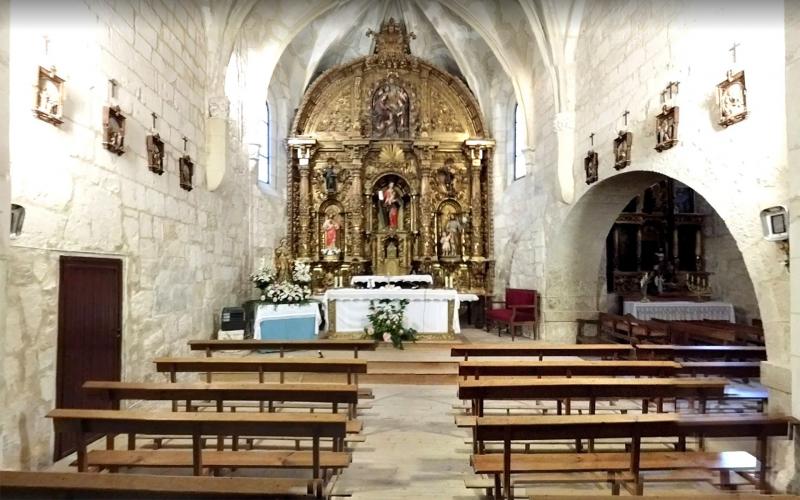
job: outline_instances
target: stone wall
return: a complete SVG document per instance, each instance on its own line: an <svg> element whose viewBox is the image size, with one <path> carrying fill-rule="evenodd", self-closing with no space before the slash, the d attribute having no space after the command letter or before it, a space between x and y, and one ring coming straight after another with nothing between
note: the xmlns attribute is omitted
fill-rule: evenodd
<svg viewBox="0 0 800 500"><path fill-rule="evenodd" d="M0 144L0 318L5 318L7 314L6 301L6 285L9 245L9 231L10 215L7 209L10 205L9 150L9 143L3 140ZM9 2L0 4L0 137L7 137L9 124L9 43L10 13ZM6 386L5 368L6 364L6 351L5 347L6 331L5 321L0 320L0 375L0 404L3 408L7 407L9 396ZM4 463L5 448L0 441L0 464ZM5 429L4 422L0 418L0 435L5 435Z"/></svg>
<svg viewBox="0 0 800 500"><path fill-rule="evenodd" d="M51 424L43 415L54 406L59 255L84 255L120 258L124 268L122 375L127 380L155 380L152 357L186 353L186 339L214 335L220 307L238 303L250 290L245 278L249 270L249 198L252 176L231 151L232 173L214 193L205 188L206 40L201 13L194 2L126 2L95 1L50 3L47 10L35 2L14 2L11 7L11 111L14 127L10 130L12 201L23 204L28 210L24 234L11 245L4 366L5 394L26 396L9 398L2 413L3 467L37 468L48 464L52 449ZM31 111L37 64L55 64L66 82L65 122L58 128L34 118ZM101 147L102 108L109 100L109 80L119 81L117 102L127 117L126 153L119 158ZM151 111L159 116L157 128L166 145L165 173L159 177L146 169L144 137L151 125ZM188 152L195 161L194 189L189 193L178 186L177 159L183 152L183 136L188 138ZM48 54L44 52L43 36L49 37Z"/></svg>

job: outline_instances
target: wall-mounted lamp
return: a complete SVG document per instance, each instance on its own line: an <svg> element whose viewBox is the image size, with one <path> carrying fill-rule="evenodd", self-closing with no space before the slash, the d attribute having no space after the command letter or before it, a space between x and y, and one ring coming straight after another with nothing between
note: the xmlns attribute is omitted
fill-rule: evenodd
<svg viewBox="0 0 800 500"><path fill-rule="evenodd" d="M11 214L10 237L11 239L15 239L21 234L24 222L25 216L25 209L23 206L16 204L11 204Z"/></svg>
<svg viewBox="0 0 800 500"><path fill-rule="evenodd" d="M774 206L762 210L760 214L761 217L763 236L765 240L777 242L781 250L785 253L786 258L784 263L788 269L790 263L789 252L789 221L788 212L786 208L782 206Z"/></svg>

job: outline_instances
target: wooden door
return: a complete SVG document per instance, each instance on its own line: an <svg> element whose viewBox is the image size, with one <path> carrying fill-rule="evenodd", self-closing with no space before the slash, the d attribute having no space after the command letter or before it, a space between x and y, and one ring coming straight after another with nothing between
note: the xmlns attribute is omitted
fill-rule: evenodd
<svg viewBox="0 0 800 500"><path fill-rule="evenodd" d="M122 289L122 261L118 259L75 257L62 256L60 260L58 348L57 355L56 408L112 409L112 403L105 398L87 396L81 388L86 380L120 380L121 367ZM74 436L56 434L54 459L57 460L75 451L76 447Z"/></svg>

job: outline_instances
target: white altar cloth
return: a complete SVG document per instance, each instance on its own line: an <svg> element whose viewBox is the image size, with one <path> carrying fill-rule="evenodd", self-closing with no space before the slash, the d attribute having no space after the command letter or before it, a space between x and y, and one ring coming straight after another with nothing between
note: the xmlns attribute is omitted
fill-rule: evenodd
<svg viewBox="0 0 800 500"><path fill-rule="evenodd" d="M368 318L370 301L384 299L396 300L407 299L409 303L405 312L404 325L415 329L418 333L447 335L452 327L452 333L461 333L458 313L460 298L457 290L443 289L329 289L322 298L326 308L326 314L330 321L330 311L331 301L335 301L335 320L334 331L347 333L362 332L369 324ZM468 301L474 297L467 294L463 298ZM451 301L453 305L452 312L449 307Z"/></svg>
<svg viewBox="0 0 800 500"><path fill-rule="evenodd" d="M351 279L351 285L360 284L366 284L369 288L373 288L375 283L394 283L403 282L416 283L433 284L432 276L425 274L421 275L399 275L395 276L373 275L363 275L353 276Z"/></svg>
<svg viewBox="0 0 800 500"><path fill-rule="evenodd" d="M631 314L635 317L643 320L658 319L668 321L685 321L714 320L735 323L735 315L732 303L718 302L658 301L649 302L625 301L623 305L623 314Z"/></svg>
<svg viewBox="0 0 800 500"><path fill-rule="evenodd" d="M315 319L316 330L313 334L317 335L322 322L322 319L319 308L319 303L313 301L303 304L277 304L261 303L257 305L254 324L255 328L254 338L260 338L260 326L263 320L282 320L295 318L314 317Z"/></svg>

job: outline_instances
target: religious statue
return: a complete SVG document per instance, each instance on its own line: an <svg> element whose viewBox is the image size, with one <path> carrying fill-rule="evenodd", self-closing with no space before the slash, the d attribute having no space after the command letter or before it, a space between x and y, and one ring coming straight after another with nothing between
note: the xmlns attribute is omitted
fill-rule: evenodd
<svg viewBox="0 0 800 500"><path fill-rule="evenodd" d="M60 115L60 95L56 83L47 77L41 80L38 98L38 109L43 112L50 115L56 116Z"/></svg>
<svg viewBox="0 0 800 500"><path fill-rule="evenodd" d="M148 135L146 138L146 144L148 167L151 171L160 175L163 174L164 144L157 133L152 135Z"/></svg>
<svg viewBox="0 0 800 500"><path fill-rule="evenodd" d="M328 158L328 163L324 171L323 176L325 181L325 185L326 189L329 194L335 193L337 185L337 174L334 166L335 160L332 158Z"/></svg>
<svg viewBox="0 0 800 500"><path fill-rule="evenodd" d="M339 215L332 210L327 213L322 226L323 238L323 248L322 252L326 257L337 256L341 252L337 244L338 232L341 226L337 219Z"/></svg>
<svg viewBox="0 0 800 500"><path fill-rule="evenodd" d="M656 144L655 149L660 152L673 147L677 142L678 106L669 107L665 104L662 109L662 113L658 114L656 118Z"/></svg>
<svg viewBox="0 0 800 500"><path fill-rule="evenodd" d="M586 184L591 184L598 181L599 159L598 153L593 150L589 150L584 160L584 164L586 179Z"/></svg>
<svg viewBox="0 0 800 500"><path fill-rule="evenodd" d="M457 219L455 214L451 214L447 223L445 227L446 232L450 235L452 244L455 245L458 241L458 235L461 230L461 223Z"/></svg>
<svg viewBox="0 0 800 500"><path fill-rule="evenodd" d="M63 94L64 80L56 74L55 68L47 69L43 67L39 66L39 74L35 92L34 113L38 118L56 125L63 123Z"/></svg>
<svg viewBox="0 0 800 500"><path fill-rule="evenodd" d="M381 191L384 212L386 215L386 225L391 229L398 229L399 200L397 199L394 182L389 182L387 186Z"/></svg>
<svg viewBox="0 0 800 500"><path fill-rule="evenodd" d="M275 272L275 282L280 283L291 280L291 272L288 254L288 249L286 243L286 238L282 238L280 241L279 246L275 248L274 252L273 265Z"/></svg>
<svg viewBox="0 0 800 500"><path fill-rule="evenodd" d="M103 122L104 136L103 146L108 150L118 155L122 155L124 152L125 118L118 105L113 107L106 107L104 110L104 118Z"/></svg>
<svg viewBox="0 0 800 500"><path fill-rule="evenodd" d="M450 257L455 256L452 237L451 233L446 230L442 232L440 239L441 257Z"/></svg>
<svg viewBox="0 0 800 500"><path fill-rule="evenodd" d="M633 134L630 132L620 131L617 138L614 141L614 151L615 159L614 168L618 170L630 165L631 161L630 157Z"/></svg>
<svg viewBox="0 0 800 500"><path fill-rule="evenodd" d="M729 71L727 75L726 80L717 85L717 96L720 113L719 124L726 127L742 120L747 117L746 88L745 79L743 70L734 75Z"/></svg>
<svg viewBox="0 0 800 500"><path fill-rule="evenodd" d="M189 156L185 155L179 159L179 179L180 187L188 191L192 191L192 179L193 175L194 165Z"/></svg>
<svg viewBox="0 0 800 500"><path fill-rule="evenodd" d="M406 136L409 130L408 120L409 116L409 102L408 95L405 90L396 84L387 82L378 87L373 96L372 103L372 114L373 136L380 138Z"/></svg>

